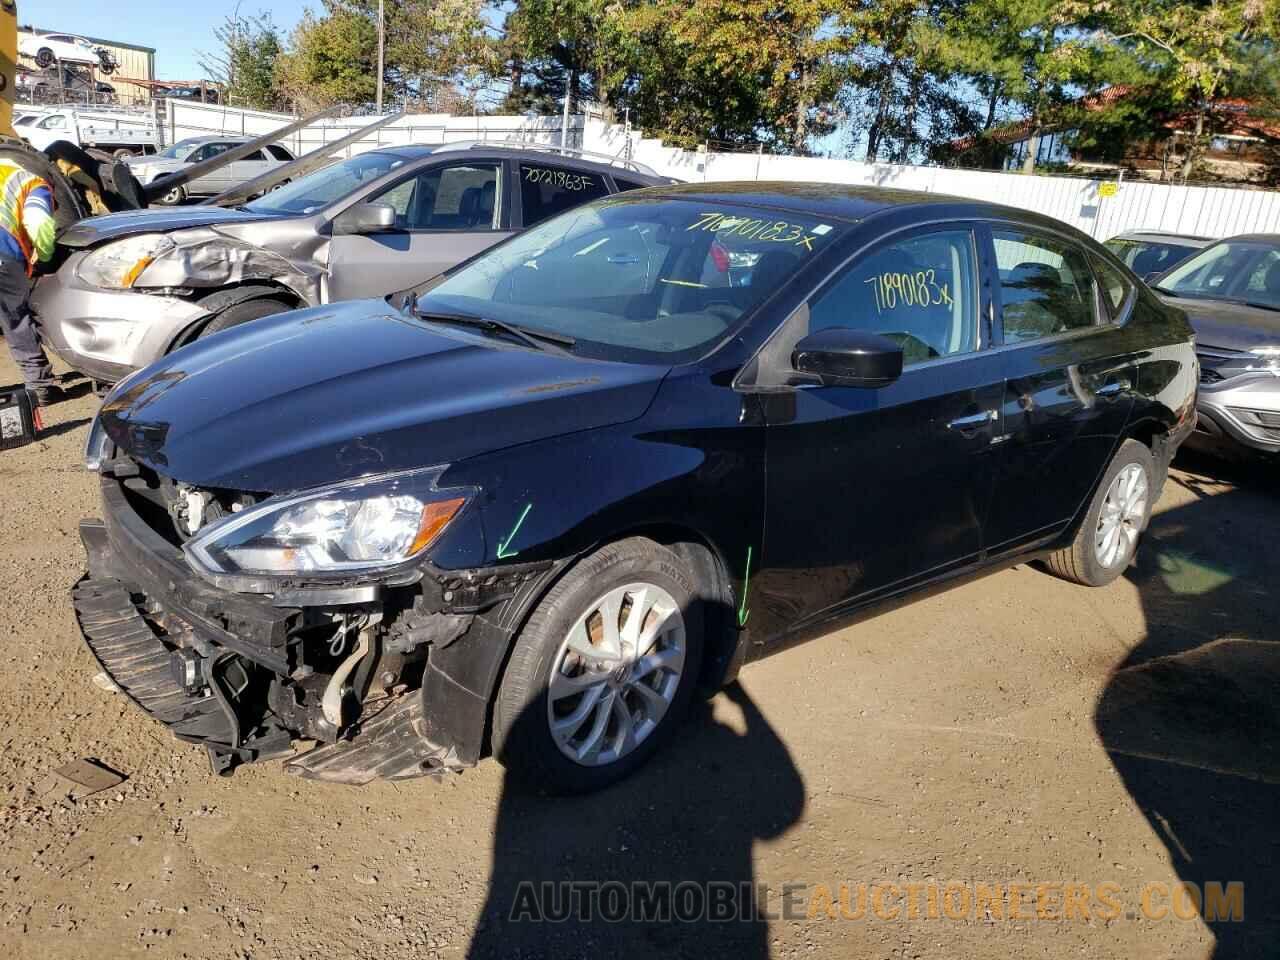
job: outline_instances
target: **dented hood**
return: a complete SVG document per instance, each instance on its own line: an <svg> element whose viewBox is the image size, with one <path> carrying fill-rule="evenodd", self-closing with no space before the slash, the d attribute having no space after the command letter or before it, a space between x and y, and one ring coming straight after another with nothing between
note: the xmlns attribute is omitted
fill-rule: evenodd
<svg viewBox="0 0 1280 960"><path fill-rule="evenodd" d="M72 225L57 238L60 244L73 248L88 248L104 241L150 233L164 233L195 227L215 227L256 222L280 216L204 205L167 209L147 209L108 214L87 218Z"/></svg>
<svg viewBox="0 0 1280 960"><path fill-rule="evenodd" d="M643 414L669 367L597 361L539 351L463 328L428 323L394 311L381 300L350 302L284 314L202 340L145 369L112 395L101 411L102 426L119 447L162 474L200 486L273 493L311 487L365 475L453 462L513 445L632 420Z"/></svg>

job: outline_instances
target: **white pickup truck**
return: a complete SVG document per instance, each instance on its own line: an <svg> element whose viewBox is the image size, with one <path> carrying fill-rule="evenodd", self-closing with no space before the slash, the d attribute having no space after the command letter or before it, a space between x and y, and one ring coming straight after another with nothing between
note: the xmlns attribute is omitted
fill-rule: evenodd
<svg viewBox="0 0 1280 960"><path fill-rule="evenodd" d="M56 140L66 140L85 148L93 148L122 155L152 154L159 148L159 131L150 111L121 108L85 107L59 107L43 109L44 116L18 128L23 138L35 148L42 150Z"/></svg>

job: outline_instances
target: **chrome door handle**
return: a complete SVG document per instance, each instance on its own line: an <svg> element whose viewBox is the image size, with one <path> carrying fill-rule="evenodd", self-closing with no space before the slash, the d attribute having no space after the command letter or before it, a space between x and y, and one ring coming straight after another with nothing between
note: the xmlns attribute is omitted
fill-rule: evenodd
<svg viewBox="0 0 1280 960"><path fill-rule="evenodd" d="M1116 397L1129 390L1131 386L1130 382L1126 379L1121 379L1107 384L1100 388L1095 393L1096 397L1105 399Z"/></svg>
<svg viewBox="0 0 1280 960"><path fill-rule="evenodd" d="M962 432L974 430L997 420L999 411L989 409L954 419L947 424L948 429Z"/></svg>

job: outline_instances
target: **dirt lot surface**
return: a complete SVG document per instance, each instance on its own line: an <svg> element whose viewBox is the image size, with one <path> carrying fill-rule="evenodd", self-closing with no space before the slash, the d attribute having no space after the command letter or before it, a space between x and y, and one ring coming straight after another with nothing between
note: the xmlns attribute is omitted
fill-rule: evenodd
<svg viewBox="0 0 1280 960"><path fill-rule="evenodd" d="M354 789L296 780L271 763L215 778L201 750L179 743L127 702L90 682L97 668L78 636L67 593L83 569L76 521L97 511L94 480L78 462L94 398L84 395L49 410L50 431L38 444L0 455L0 572L6 593L0 616L0 937L7 957L363 958L640 955L901 958L1178 958L1275 956L1280 934L1280 648L1274 587L1280 570L1280 493L1273 475L1191 460L1173 473L1135 568L1103 590L1073 587L1029 566L1007 571L750 666L739 687L699 709L674 746L626 784L589 798L551 800L509 787L494 761L440 785L425 781ZM764 887L769 918L750 923L504 923L525 880L753 882ZM949 883L1108 885L1120 909L1062 918L1065 887L1049 885L1043 920L1025 892L1016 919L983 908L949 920L921 894L909 917L907 886ZM1156 918L1178 880L1244 882L1243 923ZM50 768L91 756L129 775L122 787L71 804L39 791ZM890 898L858 919L828 918L820 893L844 882L854 914L859 884L879 884ZM5 356L0 382L17 381Z"/></svg>

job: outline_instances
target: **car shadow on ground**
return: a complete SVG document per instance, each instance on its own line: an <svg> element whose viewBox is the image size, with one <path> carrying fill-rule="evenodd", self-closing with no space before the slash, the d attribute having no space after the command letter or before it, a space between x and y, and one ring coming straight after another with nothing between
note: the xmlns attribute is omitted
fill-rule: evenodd
<svg viewBox="0 0 1280 960"><path fill-rule="evenodd" d="M1139 590L1148 634L1112 674L1094 713L1098 733L1126 787L1162 842L1189 895L1153 893L1151 908L1168 922L1213 898L1218 883L1228 897L1204 920L1216 939L1214 959L1271 956L1280 937L1280 761L1280 621L1274 590L1280 574L1280 497L1274 465L1232 465L1184 456L1169 483L1179 484L1196 499L1154 517L1134 566L1126 574ZM1232 919L1228 883L1243 884L1243 919Z"/></svg>
<svg viewBox="0 0 1280 960"><path fill-rule="evenodd" d="M770 937L765 911L779 909L773 902L752 911L753 847L756 840L776 837L800 819L804 806L804 783L785 746L742 687L734 683L713 704L695 699L690 717L653 761L618 785L593 795L564 798L541 796L507 772L496 817L493 861L486 903L467 955L473 958L628 956L768 958ZM529 716L519 722L545 723L545 717Z"/></svg>

